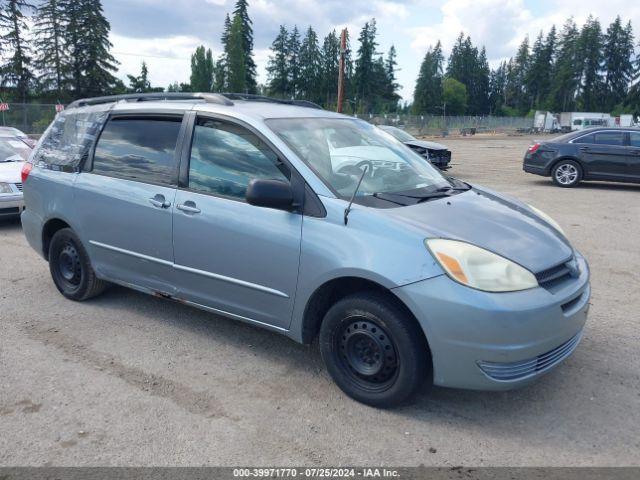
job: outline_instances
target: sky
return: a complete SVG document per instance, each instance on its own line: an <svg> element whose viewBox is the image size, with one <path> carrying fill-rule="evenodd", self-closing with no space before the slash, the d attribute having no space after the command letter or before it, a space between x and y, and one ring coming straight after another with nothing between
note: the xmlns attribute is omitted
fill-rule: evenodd
<svg viewBox="0 0 640 480"><path fill-rule="evenodd" d="M470 35L475 45L486 47L489 61L492 67L513 55L526 34L533 41L541 29L546 33L554 23L559 30L568 17L572 16L580 26L590 14L600 19L604 29L618 15L632 23L636 32L636 40L640 40L640 1L617 0L392 0L249 0L249 13L253 21L255 46L254 52L260 83L266 82L266 66L270 53L269 48L281 24L291 27L295 24L303 32L310 24L322 39L330 30L348 28L355 57L358 34L363 24L371 18L377 18L379 51L386 53L393 43L398 51L398 80L402 87L400 93L405 101L411 101L420 63L428 47L440 39L447 55L460 32ZM235 0L103 0L105 13L111 24L111 38L114 55L120 63L118 76L126 80L126 74L138 74L142 60L148 63L152 85L165 87L174 81L187 82L190 75L190 57L197 46L202 44L213 50L215 57L221 53L220 37L226 12L232 12Z"/></svg>

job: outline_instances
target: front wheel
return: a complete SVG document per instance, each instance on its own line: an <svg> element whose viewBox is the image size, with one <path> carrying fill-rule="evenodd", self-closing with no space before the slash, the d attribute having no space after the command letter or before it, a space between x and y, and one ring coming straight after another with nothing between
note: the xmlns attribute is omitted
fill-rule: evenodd
<svg viewBox="0 0 640 480"><path fill-rule="evenodd" d="M582 178L582 170L579 164L572 160L562 160L556 164L552 170L552 181L558 186L565 188L569 188L578 185Z"/></svg>
<svg viewBox="0 0 640 480"><path fill-rule="evenodd" d="M412 396L431 375L431 365L426 341L421 330L413 318L389 299L379 295L362 293L349 296L339 301L327 312L321 326L320 337L321 354L328 371L338 386L348 395L360 402L377 407L390 407L404 402Z"/></svg>
<svg viewBox="0 0 640 480"><path fill-rule="evenodd" d="M49 263L51 276L58 290L67 298L77 301L82 301L102 293L108 284L104 281L97 278L91 265L89 257L78 237L71 229L66 228L57 231L51 240L49 251Z"/></svg>

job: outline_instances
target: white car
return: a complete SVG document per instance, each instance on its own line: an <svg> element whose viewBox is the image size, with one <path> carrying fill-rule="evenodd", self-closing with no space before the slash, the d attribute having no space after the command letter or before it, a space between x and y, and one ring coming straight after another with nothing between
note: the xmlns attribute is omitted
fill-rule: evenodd
<svg viewBox="0 0 640 480"><path fill-rule="evenodd" d="M0 137L0 219L8 217L14 217L20 215L24 208L24 203L22 191L21 169L24 163L28 158L31 152L32 147L21 139L17 137Z"/></svg>

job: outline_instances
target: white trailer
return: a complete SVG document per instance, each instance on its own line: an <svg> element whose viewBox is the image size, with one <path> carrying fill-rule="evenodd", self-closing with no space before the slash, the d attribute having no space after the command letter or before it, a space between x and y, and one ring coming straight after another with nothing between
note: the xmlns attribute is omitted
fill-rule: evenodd
<svg viewBox="0 0 640 480"><path fill-rule="evenodd" d="M609 113L589 112L564 112L560 114L560 123L562 131L576 131L598 126L614 126L614 120Z"/></svg>
<svg viewBox="0 0 640 480"><path fill-rule="evenodd" d="M616 117L615 118L615 125L621 127L631 127L635 126L636 122L635 123L633 115L629 114L623 114Z"/></svg>
<svg viewBox="0 0 640 480"><path fill-rule="evenodd" d="M536 111L534 117L534 124L533 128L535 133L552 133L556 132L560 130L560 126L556 115L550 112L546 111Z"/></svg>

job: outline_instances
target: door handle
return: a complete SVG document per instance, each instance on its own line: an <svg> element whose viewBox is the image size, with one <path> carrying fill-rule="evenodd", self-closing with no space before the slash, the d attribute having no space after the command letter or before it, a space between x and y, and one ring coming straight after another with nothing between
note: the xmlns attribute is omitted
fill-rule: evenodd
<svg viewBox="0 0 640 480"><path fill-rule="evenodd" d="M183 204L178 204L176 208L186 213L192 214L196 214L201 213L201 210L197 207L195 203L191 201L188 201Z"/></svg>
<svg viewBox="0 0 640 480"><path fill-rule="evenodd" d="M160 194L158 194L153 197L149 199L149 201L154 207L159 208L166 209L170 207L171 203L166 201L164 196Z"/></svg>

